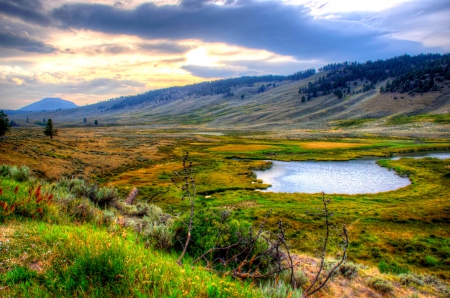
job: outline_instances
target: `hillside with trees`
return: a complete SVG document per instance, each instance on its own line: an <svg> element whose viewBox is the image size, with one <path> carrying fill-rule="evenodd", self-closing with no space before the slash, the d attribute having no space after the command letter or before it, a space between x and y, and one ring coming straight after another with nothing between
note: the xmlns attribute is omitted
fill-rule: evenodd
<svg viewBox="0 0 450 298"><path fill-rule="evenodd" d="M415 132L419 132L422 126L425 134L437 131L446 135L446 125L450 122L448 114L450 107L450 79L449 68L450 54L423 54L415 56L405 55L383 60L360 62L344 62L325 65L317 70L310 69L286 76L271 75L255 77L243 77L204 82L197 84L159 89L140 94L111 99L74 109L15 115L10 119L20 126L26 126L34 123L41 125L43 119L51 118L61 126L97 126L135 125L198 126L213 129L250 129L254 130L281 129L355 129L384 134L391 134L393 124L398 133L409 133L411 123L429 123L415 128Z"/></svg>

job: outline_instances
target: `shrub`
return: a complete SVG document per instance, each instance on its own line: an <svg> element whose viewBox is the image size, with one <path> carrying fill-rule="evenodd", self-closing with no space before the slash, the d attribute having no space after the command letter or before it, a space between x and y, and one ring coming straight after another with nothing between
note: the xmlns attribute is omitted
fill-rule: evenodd
<svg viewBox="0 0 450 298"><path fill-rule="evenodd" d="M371 277L368 281L368 286L382 293L389 293L393 291L394 289L391 283L390 282L378 277Z"/></svg>
<svg viewBox="0 0 450 298"><path fill-rule="evenodd" d="M26 166L21 166L20 168L16 166L12 166L9 170L9 174L12 179L18 182L24 182L29 180L30 174L30 169Z"/></svg>
<svg viewBox="0 0 450 298"><path fill-rule="evenodd" d="M174 232L170 228L170 227L165 224L156 222L149 222L142 232L143 235L149 237L154 246L160 249L164 249L166 250L170 249L173 245Z"/></svg>
<svg viewBox="0 0 450 298"><path fill-rule="evenodd" d="M339 267L339 273L346 278L351 279L352 279L357 276L360 266L351 262L346 262Z"/></svg>
<svg viewBox="0 0 450 298"><path fill-rule="evenodd" d="M424 277L413 274L411 274L407 273L409 274L404 274L400 275L400 281L402 285L406 285L409 286L414 285L421 286L425 285L424 281L422 280L423 278Z"/></svg>
<svg viewBox="0 0 450 298"><path fill-rule="evenodd" d="M409 269L404 267L402 267L395 262L387 262L383 260L379 263L378 267L381 273L388 273L401 274L408 273L409 271Z"/></svg>
<svg viewBox="0 0 450 298"><path fill-rule="evenodd" d="M303 297L302 295L302 291L301 289L293 290L289 284L289 282L286 283L282 280L277 281L269 281L265 283L261 284L260 288L262 293L262 296L265 297L283 298L287 297L294 298L299 298Z"/></svg>
<svg viewBox="0 0 450 298"><path fill-rule="evenodd" d="M110 205L119 199L118 192L116 188L107 187L103 187L97 190L96 190L94 195L91 199L93 202L101 206L105 206Z"/></svg>
<svg viewBox="0 0 450 298"><path fill-rule="evenodd" d="M109 223L113 223L116 219L116 217L114 211L110 210L103 210L103 218L104 222Z"/></svg>
<svg viewBox="0 0 450 298"><path fill-rule="evenodd" d="M428 267L434 267L438 265L439 263L438 259L435 258L435 257L428 255L427 255L424 260L424 265Z"/></svg>
<svg viewBox="0 0 450 298"><path fill-rule="evenodd" d="M300 288L309 283L310 282L308 278L304 272L300 269L294 271L294 277L296 284L296 286ZM289 270L284 270L280 275L280 279L286 284L290 284L291 275L291 271Z"/></svg>
<svg viewBox="0 0 450 298"><path fill-rule="evenodd" d="M7 177L9 175L10 167L9 165L1 165L0 168L0 176L5 177Z"/></svg>
<svg viewBox="0 0 450 298"><path fill-rule="evenodd" d="M87 221L91 221L95 219L96 217L97 209L93 206L91 202L86 199L78 199L73 202L75 204L71 204L69 211L70 212L69 214L74 217L81 220Z"/></svg>

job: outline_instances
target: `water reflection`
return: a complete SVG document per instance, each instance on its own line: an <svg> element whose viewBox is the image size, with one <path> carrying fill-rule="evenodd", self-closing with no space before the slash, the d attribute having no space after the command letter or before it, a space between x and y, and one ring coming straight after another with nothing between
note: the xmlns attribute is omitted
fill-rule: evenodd
<svg viewBox="0 0 450 298"><path fill-rule="evenodd" d="M294 162L289 162L273 161L273 167L265 171L255 171L257 178L273 186L264 191L294 193L292 192L311 193L316 193L324 191L326 193L354 194L374 193L383 192L399 189L410 184L410 180L399 176L394 172L377 165L375 160L352 160L343 162L316 162L312 161ZM450 153L432 153L425 156L441 158L450 158Z"/></svg>

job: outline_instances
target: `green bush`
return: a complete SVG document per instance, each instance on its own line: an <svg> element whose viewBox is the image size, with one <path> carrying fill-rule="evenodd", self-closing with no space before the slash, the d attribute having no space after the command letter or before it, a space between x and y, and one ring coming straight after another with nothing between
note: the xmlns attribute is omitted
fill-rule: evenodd
<svg viewBox="0 0 450 298"><path fill-rule="evenodd" d="M0 168L0 176L5 177L7 177L9 175L10 167L9 165L1 165Z"/></svg>
<svg viewBox="0 0 450 298"><path fill-rule="evenodd" d="M143 229L142 234L143 236L147 237L147 239L151 241L154 246L161 249L169 250L173 245L174 233L167 224L158 222L148 222L146 217L143 222L147 222L147 226Z"/></svg>
<svg viewBox="0 0 450 298"><path fill-rule="evenodd" d="M395 262L387 262L383 260L378 265L378 267L381 273L388 273L401 274L408 273L409 271L409 269L404 267L402 267Z"/></svg>
<svg viewBox="0 0 450 298"><path fill-rule="evenodd" d="M196 211L188 251L191 256L198 257L205 253L212 248L223 248L239 242L239 244L227 250L223 250L217 249L204 257L210 261L228 259L232 256L236 256L233 262L229 262L226 268L217 263L215 269L219 271L223 269L227 271L234 266L241 263L244 259L249 260L255 256L259 256L256 261L247 263L252 269L258 267L260 271L267 271L274 262L273 256L269 254L260 255L268 249L268 244L264 238L270 238L269 234L265 233L255 240L255 235L259 232L254 229L250 238L250 232L251 226L248 222L232 219L230 211L217 209L201 209ZM176 243L175 248L181 250L187 235L187 227L185 224L189 220L187 213L180 221L176 221L172 227L175 234L175 238L181 240ZM241 252L246 249L246 253Z"/></svg>
<svg viewBox="0 0 450 298"><path fill-rule="evenodd" d="M381 293L389 293L393 291L394 289L391 283L388 281L378 277L371 277L368 281L367 285Z"/></svg>
<svg viewBox="0 0 450 298"><path fill-rule="evenodd" d="M438 265L439 264L439 260L436 258L432 256L428 255L426 255L424 261L424 265L428 267L434 267Z"/></svg>
<svg viewBox="0 0 450 298"><path fill-rule="evenodd" d="M296 286L300 288L304 286L310 282L310 281L306 275L301 269L298 269L294 271L294 277L296 284ZM284 270L280 275L280 279L286 284L290 284L291 278L291 270L287 269L288 270Z"/></svg>
<svg viewBox="0 0 450 298"><path fill-rule="evenodd" d="M91 199L93 202L101 206L105 206L110 205L119 199L119 197L118 192L116 188L108 187L101 187L100 189L96 190L94 195Z"/></svg>
<svg viewBox="0 0 450 298"><path fill-rule="evenodd" d="M407 273L409 274L404 274L400 275L400 281L402 285L406 285L409 286L414 285L421 286L425 285L425 283L422 276L420 276L413 274Z"/></svg>
<svg viewBox="0 0 450 298"><path fill-rule="evenodd" d="M12 179L18 182L24 182L29 180L30 174L30 169L26 166L21 166L20 168L16 166L13 166L9 168L9 174Z"/></svg>
<svg viewBox="0 0 450 298"><path fill-rule="evenodd" d="M260 287L263 297L286 298L284 297L295 298L299 298L303 297L302 295L302 291L301 289L293 290L290 285L291 284L284 282L283 280L280 280L276 281L269 281L260 285Z"/></svg>
<svg viewBox="0 0 450 298"><path fill-rule="evenodd" d="M357 276L360 266L351 262L346 262L339 267L339 273L346 278L351 279L352 279Z"/></svg>

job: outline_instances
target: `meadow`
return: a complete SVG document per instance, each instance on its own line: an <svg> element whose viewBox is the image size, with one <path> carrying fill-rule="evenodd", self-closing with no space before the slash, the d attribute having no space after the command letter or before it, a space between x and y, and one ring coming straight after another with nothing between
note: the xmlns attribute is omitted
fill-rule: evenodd
<svg viewBox="0 0 450 298"><path fill-rule="evenodd" d="M219 133L179 130L154 130L144 127L131 128L123 127L95 128L62 128L59 136L51 141L43 136L40 129L16 129L2 141L0 151L0 164L27 165L37 177L55 182L62 177L75 178L79 177L106 187L116 187L120 197L125 198L134 186L139 189L138 202L158 205L165 212L175 209L181 211L188 209L187 202L180 200L178 190L171 181L174 172L181 169L181 158L188 151L194 165L197 194L195 201L197 208L231 211L231 220L258 225L271 212L265 228L274 232L279 218L287 225L286 236L293 251L300 255L311 255L322 235L323 221L316 211L321 209L321 194L297 194L262 192L254 191L269 186L256 178L252 170L270 168L270 160L347 160L367 156L387 157L400 153L450 149L450 140L407 139L366 136L351 139L345 136L325 137L319 134L307 140L275 137L269 133L223 131ZM450 160L403 158L399 160L380 160L379 164L409 177L412 183L405 188L384 193L360 195L326 195L331 201L330 208L334 212L333 221L337 226L345 224L349 231L349 261L373 268L390 277L391 281L400 283L400 275L433 276L443 281L450 280L450 164ZM142 284L157 268L151 264L169 263L169 256L153 253L151 258L145 252L145 242L132 232L114 232L98 224L98 219L88 224L77 218L80 226L71 226L69 218L55 226L49 222L58 222L57 218L49 216L37 221L15 217L6 221L19 246L10 258L20 258L26 250L31 261L37 258L29 247L35 245L46 251L50 242L56 241L71 249L59 251L56 247L51 258L38 266L51 268L51 262L63 262L67 254L102 258L102 251L109 249L107 243L120 248L119 253L126 257L127 266L117 264L119 272L125 285L95 293L89 280L86 288L72 287L72 283L83 282L72 267L61 272L46 270L45 274L60 278L56 285L47 285L47 290L57 286L60 295L77 292L97 296L108 294L140 296L139 291L170 296L182 296L174 289L183 287L190 296L221 297L209 293L212 284L231 282L194 268L189 275L190 281L210 280L209 284L196 290L179 280L181 269L175 265L167 267L167 272L175 272L171 286L166 287L161 278L147 285ZM15 274L31 276L31 291L42 291L42 283L34 272L20 266L7 273L8 279ZM247 284L239 284L237 292L245 296L261 295L260 291ZM14 190L14 183L2 180L2 189ZM150 264L138 274L136 267L139 262ZM11 288L9 294L22 293L23 289ZM136 288L135 292L123 292L132 285ZM220 288L220 292L226 298L225 288ZM81 252L78 243L87 246Z"/></svg>

